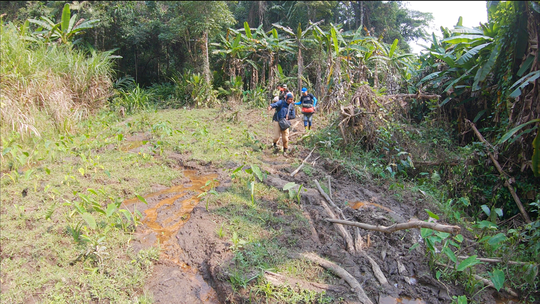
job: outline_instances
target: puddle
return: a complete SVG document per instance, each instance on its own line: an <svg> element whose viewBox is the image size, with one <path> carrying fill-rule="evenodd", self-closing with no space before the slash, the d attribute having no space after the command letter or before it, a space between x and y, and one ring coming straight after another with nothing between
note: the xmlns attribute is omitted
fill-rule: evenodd
<svg viewBox="0 0 540 304"><path fill-rule="evenodd" d="M396 298L390 296L386 296L382 297L382 295L379 299L379 304L425 304L424 300L418 299L413 299L408 297L404 297Z"/></svg>
<svg viewBox="0 0 540 304"><path fill-rule="evenodd" d="M143 214L142 224L137 228L136 234L139 235L140 242L146 246L160 246L160 251L162 258L171 261L180 267L183 272L189 275L189 280L199 288L196 292L199 298L205 303L219 303L217 293L204 280L197 270L192 268L180 261L178 257L182 251L175 237L180 229L189 219L192 211L201 199L196 196L204 192L211 189L211 185L205 186L207 182L217 178L218 174L198 175L196 170L184 170L183 174L185 178L189 178L190 182L175 186L153 193L143 196L149 205L146 205L135 198L124 201L124 205L129 206L135 205L138 210ZM214 187L218 185L216 180Z"/></svg>
<svg viewBox="0 0 540 304"><path fill-rule="evenodd" d="M385 210L389 212L394 212L394 211L386 207L376 203L367 202L363 201L358 201L360 202L351 202L348 204L352 207L351 208L356 210L365 207L370 206L377 207L381 209Z"/></svg>

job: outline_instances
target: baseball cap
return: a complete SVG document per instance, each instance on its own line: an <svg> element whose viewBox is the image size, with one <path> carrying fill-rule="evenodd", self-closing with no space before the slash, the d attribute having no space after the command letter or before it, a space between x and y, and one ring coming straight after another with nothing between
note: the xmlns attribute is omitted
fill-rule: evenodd
<svg viewBox="0 0 540 304"><path fill-rule="evenodd" d="M306 88L302 88L301 92L303 93L308 91L307 90Z"/></svg>
<svg viewBox="0 0 540 304"><path fill-rule="evenodd" d="M283 83L282 88L287 89L287 85L285 83L284 85Z"/></svg>

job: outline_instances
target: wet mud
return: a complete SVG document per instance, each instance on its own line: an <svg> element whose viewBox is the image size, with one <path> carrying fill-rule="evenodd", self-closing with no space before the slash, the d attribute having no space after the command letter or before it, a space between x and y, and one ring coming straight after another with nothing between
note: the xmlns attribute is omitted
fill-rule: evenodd
<svg viewBox="0 0 540 304"><path fill-rule="evenodd" d="M387 304L394 303L451 303L453 295L463 294L463 289L458 285L444 284L434 278L429 268L419 229L411 229L388 234L380 232L358 229L364 243L364 252L377 263L388 281L386 286L381 285L375 276L370 262L366 257L349 253L342 238L334 225L324 219L329 217L320 202L324 199L313 185L314 180L326 183L329 175L333 201L340 206L346 218L351 221L387 226L412 220L427 220L426 208L436 212L435 208L424 203L420 194L410 193L402 197L397 197L384 186L375 186L368 182L358 182L335 169L335 165L324 159L318 160L309 176L302 171L290 178L290 173L297 168L292 166L292 158L304 159L310 151L302 151L288 158L265 151L264 162L271 167L263 183L281 190L288 181L304 185L300 207L310 223L310 227L303 230L286 231L282 238L295 238L300 240L291 255L304 252L312 252L339 265L356 278L373 303ZM206 207L197 196L208 189L207 181L217 180L223 192L230 181L228 173L202 165L194 165L188 170L180 170L182 177L174 187L157 189L155 193L145 195L148 206L134 198L125 202L128 208L140 210L145 217L137 230L133 247L137 249L160 246L162 256L144 290L153 295L154 303L276 303L271 299L255 298L244 290L233 290L225 270L233 255L227 240L218 238L216 232L221 224L220 218L207 211ZM328 295L343 299L340 303L359 303L355 293L349 292L351 288L341 279L338 292L328 291ZM503 303L488 295L481 300L485 303ZM352 226L347 228L352 235L356 232ZM184 164L182 157L177 155L180 165ZM239 165L230 163L231 169ZM412 249L417 242L422 245ZM275 216L287 217L286 213Z"/></svg>

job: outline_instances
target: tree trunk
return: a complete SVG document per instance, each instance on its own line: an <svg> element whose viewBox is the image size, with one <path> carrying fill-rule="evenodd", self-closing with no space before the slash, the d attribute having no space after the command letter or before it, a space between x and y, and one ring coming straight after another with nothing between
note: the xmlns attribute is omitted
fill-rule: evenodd
<svg viewBox="0 0 540 304"><path fill-rule="evenodd" d="M135 46L135 82L138 82L138 57L137 46Z"/></svg>
<svg viewBox="0 0 540 304"><path fill-rule="evenodd" d="M375 64L374 79L374 89L378 90L378 63L376 60Z"/></svg>
<svg viewBox="0 0 540 304"><path fill-rule="evenodd" d="M209 85L211 82L211 77L209 60L208 43L208 31L204 30L206 31L203 31L202 41L203 61L203 72L205 79L205 80Z"/></svg>
<svg viewBox="0 0 540 304"><path fill-rule="evenodd" d="M321 89L322 91L321 85L322 81L321 74L322 73L321 69L321 65L319 60L317 60L315 69L316 71L316 82L315 86L318 99L322 97L321 93L322 95Z"/></svg>
<svg viewBox="0 0 540 304"><path fill-rule="evenodd" d="M300 42L298 42L298 62L297 60L298 68L298 79L297 81L298 85L297 90L300 91L302 87L302 82L303 64L303 60L302 56L301 47L302 47Z"/></svg>

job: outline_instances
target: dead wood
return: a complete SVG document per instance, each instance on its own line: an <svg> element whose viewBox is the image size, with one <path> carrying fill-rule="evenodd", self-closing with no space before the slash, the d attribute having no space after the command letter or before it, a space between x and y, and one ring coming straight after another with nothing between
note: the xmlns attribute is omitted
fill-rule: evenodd
<svg viewBox="0 0 540 304"><path fill-rule="evenodd" d="M499 163L491 152L487 151L490 158L498 171L501 175L505 177L505 185L509 190L515 202L524 218L527 223L531 223L530 219L520 200L512 186L509 178L507 178L507 174L503 171ZM483 137L476 127L474 123L467 119L465 121L469 124L480 141L485 144L491 146Z"/></svg>
<svg viewBox="0 0 540 304"><path fill-rule="evenodd" d="M345 228L343 225L334 223L339 232L342 236L344 239L346 243L347 251L352 254L355 254L356 252L355 248L354 243L350 234ZM329 207L328 206L324 201L321 201L321 204L331 218L336 219L336 217Z"/></svg>
<svg viewBox="0 0 540 304"><path fill-rule="evenodd" d="M294 171L289 175L292 177L299 172L299 171L304 165L307 160L312 154L315 149L316 148L313 148L306 158L302 161L301 165Z"/></svg>
<svg viewBox="0 0 540 304"><path fill-rule="evenodd" d="M476 279L485 285L492 288L496 289L494 285L491 281L480 276L475 274L473 274L474 278ZM504 291L505 291L512 296L517 298L519 296L518 295L513 289L506 287L504 287ZM435 262L437 265L449 268L454 268L454 270L456 266L452 266L447 264L444 264L439 262Z"/></svg>
<svg viewBox="0 0 540 304"><path fill-rule="evenodd" d="M481 282L485 285L490 287L496 289L493 283L489 280L474 274L475 279L479 280ZM504 287L504 289L507 293L516 298L518 297L518 295L513 289L506 287Z"/></svg>
<svg viewBox="0 0 540 304"><path fill-rule="evenodd" d="M417 165L435 166L444 165L448 165L455 166L459 164L458 162L438 161L440 162L424 161L414 161L414 164Z"/></svg>
<svg viewBox="0 0 540 304"><path fill-rule="evenodd" d="M303 214L308 221L309 223L310 229L312 236L313 241L319 245L321 244L318 234L314 226L313 221L310 216L309 212L308 212L302 208L303 210Z"/></svg>
<svg viewBox="0 0 540 304"><path fill-rule="evenodd" d="M380 284L384 286L388 286L389 284L385 276L379 266L367 253L363 252L362 251L362 256L363 256L368 259L372 266L372 270L373 270L375 276L380 283Z"/></svg>
<svg viewBox="0 0 540 304"><path fill-rule="evenodd" d="M483 262L496 263L507 263L513 265L527 265L531 264L529 262L513 261L504 261L500 259L494 258L476 258L479 260ZM457 256L457 258L462 259L466 259L470 257L468 256Z"/></svg>
<svg viewBox="0 0 540 304"><path fill-rule="evenodd" d="M353 226L361 228L368 230L373 230L382 232L387 233L391 233L396 231L414 228L426 228L438 231L454 234L459 234L461 228L458 226L453 226L440 224L431 222L415 221L405 223L395 224L389 227L377 225L378 226L363 223L327 218L325 220L330 222Z"/></svg>
<svg viewBox="0 0 540 304"><path fill-rule="evenodd" d="M327 177L328 181L329 197L332 198L332 193L331 182L331 178L328 174Z"/></svg>
<svg viewBox="0 0 540 304"><path fill-rule="evenodd" d="M392 98L407 98L426 99L438 99L442 96L435 94L425 94L418 92L420 93L414 94L401 94L387 95L387 97Z"/></svg>
<svg viewBox="0 0 540 304"><path fill-rule="evenodd" d="M276 273L268 271L264 271L264 276L267 281L276 286L286 285L290 285L291 287L298 286L303 289L306 289L320 293L320 292L325 291L330 291L335 292L341 294L348 292L347 288L337 285L332 285L313 282L306 281L299 279L289 277Z"/></svg>
<svg viewBox="0 0 540 304"><path fill-rule="evenodd" d="M323 190L317 180L314 180L315 185L316 183L317 188L320 193L333 207L337 209L343 218L345 219L345 216L344 216L342 211L332 200Z"/></svg>
<svg viewBox="0 0 540 304"><path fill-rule="evenodd" d="M300 255L310 261L311 261L320 265L326 269L329 270L346 281L351 287L358 297L359 301L365 304L373 304L373 302L368 298L363 289L357 280L350 274L345 270L336 264L330 261L324 259L320 257L313 253L304 253Z"/></svg>
<svg viewBox="0 0 540 304"><path fill-rule="evenodd" d="M362 236L360 235L360 231L358 227L355 227L355 237L354 244L356 252L358 253L362 252L365 246Z"/></svg>

